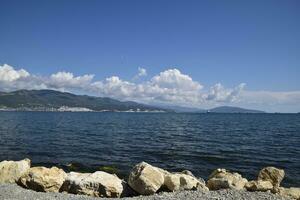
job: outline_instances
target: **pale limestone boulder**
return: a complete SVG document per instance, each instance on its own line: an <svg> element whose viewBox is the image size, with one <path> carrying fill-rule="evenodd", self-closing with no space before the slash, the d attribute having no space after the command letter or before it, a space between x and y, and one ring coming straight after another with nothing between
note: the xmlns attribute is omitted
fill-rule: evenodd
<svg viewBox="0 0 300 200"><path fill-rule="evenodd" d="M68 173L68 175L61 189L61 191L66 191L70 193L87 195L95 197L121 197L122 194L125 188L124 183L125 185L125 183L115 175L110 174L102 171L96 171L98 172L90 173L82 173L72 172Z"/></svg>
<svg viewBox="0 0 300 200"><path fill-rule="evenodd" d="M274 188L275 188L279 187L281 182L283 179L285 175L285 174L284 170L273 167L267 167L260 170L260 171L258 175L258 180L269 181L271 182Z"/></svg>
<svg viewBox="0 0 300 200"><path fill-rule="evenodd" d="M18 181L18 184L26 188L42 192L59 192L60 189L67 175L63 170L56 167L49 168L43 167L31 167L23 176L22 175Z"/></svg>
<svg viewBox="0 0 300 200"><path fill-rule="evenodd" d="M29 170L31 163L32 162L28 159L23 159L25 160L17 161L4 161L0 162L0 183L14 183L25 173Z"/></svg>
<svg viewBox="0 0 300 200"><path fill-rule="evenodd" d="M172 173L174 174L169 174L165 176L165 179L164 184L170 191L189 190L199 190L206 191L210 190L205 186L205 183L203 183L193 176L182 173Z"/></svg>
<svg viewBox="0 0 300 200"><path fill-rule="evenodd" d="M263 192L267 191L271 191L273 188L273 186L271 182L269 181L258 180L256 181L250 181L245 184L245 188L249 191L263 191Z"/></svg>
<svg viewBox="0 0 300 200"><path fill-rule="evenodd" d="M166 171L153 166L145 162L140 162L142 163L137 164L132 170L129 175L128 182L129 186L138 193L142 195L150 195L155 193L163 186L164 182L164 177L169 173Z"/></svg>
<svg viewBox="0 0 300 200"><path fill-rule="evenodd" d="M279 187L278 190L278 194L284 197L288 197L293 199L300 200L300 188L290 187L292 188L287 188Z"/></svg>
<svg viewBox="0 0 300 200"><path fill-rule="evenodd" d="M225 169L217 169L213 171L213 172L209 177L209 179L207 183L207 187L211 190L228 189L233 189L240 190L244 189L245 184L248 182L247 179L243 178L240 174L236 173L231 173L229 172Z"/></svg>

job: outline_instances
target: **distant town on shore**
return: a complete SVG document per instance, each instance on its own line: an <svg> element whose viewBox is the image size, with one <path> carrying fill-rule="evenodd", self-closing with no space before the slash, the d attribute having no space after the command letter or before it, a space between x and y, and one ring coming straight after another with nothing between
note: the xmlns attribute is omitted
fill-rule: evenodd
<svg viewBox="0 0 300 200"><path fill-rule="evenodd" d="M121 101L106 97L96 97L84 95L77 95L70 93L51 90L17 90L19 91L7 92L0 92L0 111L36 111L59 112L177 112L200 113L265 113L264 111L240 108L239 107L223 106L210 109L203 109L175 106L157 106L138 103L131 101Z"/></svg>

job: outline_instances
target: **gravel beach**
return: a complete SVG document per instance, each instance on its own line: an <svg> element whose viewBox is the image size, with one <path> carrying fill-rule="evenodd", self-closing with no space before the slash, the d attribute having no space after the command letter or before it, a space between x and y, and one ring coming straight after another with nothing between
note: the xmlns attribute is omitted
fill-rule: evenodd
<svg viewBox="0 0 300 200"><path fill-rule="evenodd" d="M270 193L264 192L248 192L244 191L224 190L217 191L204 192L198 191L187 191L172 193L163 193L150 196L141 196L129 198L121 198L127 200L159 200L163 199L168 200L179 200L183 199L188 200L194 200L198 199L205 200L211 199L218 200L235 200L239 199L248 200L252 200L256 199L263 200L288 200L287 198L283 198L279 196ZM43 193L25 189L14 184L2 184L0 187L0 200L93 200L98 199L113 200L117 200L113 198L94 198L80 195L76 195L59 193Z"/></svg>

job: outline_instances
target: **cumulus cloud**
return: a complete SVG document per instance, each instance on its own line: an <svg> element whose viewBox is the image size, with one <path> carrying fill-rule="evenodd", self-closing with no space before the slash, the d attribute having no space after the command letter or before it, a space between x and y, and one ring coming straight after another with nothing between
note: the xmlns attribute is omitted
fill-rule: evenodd
<svg viewBox="0 0 300 200"><path fill-rule="evenodd" d="M89 75L77 76L77 77L72 74L72 73L62 71L64 72L60 72L51 75L49 80L49 84L48 84L50 88L62 89L62 90L70 88L74 88L75 89L80 88L84 89L90 85L94 75L88 74Z"/></svg>
<svg viewBox="0 0 300 200"><path fill-rule="evenodd" d="M107 78L103 81L99 81L92 84L91 86L92 90L96 92L99 96L104 96L113 97L118 99L131 100L130 96L131 97L134 98L134 93L136 85L133 83L121 80L120 78L116 76L112 76L112 77Z"/></svg>
<svg viewBox="0 0 300 200"><path fill-rule="evenodd" d="M29 73L25 70L24 69L16 70L13 67L6 64L2 65L4 66L0 66L0 81L6 82L10 82L15 81L19 79L28 77L29 75Z"/></svg>
<svg viewBox="0 0 300 200"><path fill-rule="evenodd" d="M190 90L195 91L202 89L203 86L197 82L193 81L191 77L187 75L183 74L177 69L170 69L163 72L162 72L158 75L154 76L151 80L152 84L162 88L174 89L185 90L189 91Z"/></svg>
<svg viewBox="0 0 300 200"><path fill-rule="evenodd" d="M151 103L169 104L194 107L206 108L218 105L245 105L254 108L260 108L259 105L266 107L271 107L275 105L300 105L300 91L286 92L256 91L249 91L245 90L245 83L242 83L232 88L225 88L222 84L218 83L210 87L206 88L200 83L194 80L188 75L183 73L177 69L170 69L163 71L144 82L139 83L123 80L117 76L112 76L102 80L94 81L94 75L90 74L76 76L72 73L63 71L47 76L40 76L31 74L24 69L18 70L11 66L4 64L2 67L0 64L0 91L9 91L21 89L51 89L63 91L77 92L99 96L103 96L115 98L122 100L132 100L145 103ZM140 67L138 76L146 76L147 71Z"/></svg>
<svg viewBox="0 0 300 200"><path fill-rule="evenodd" d="M114 76L98 81L94 81L94 75L89 74L80 76L75 76L73 73L64 71L53 74L47 77L33 75L23 69L17 70L8 65L0 66L0 90L8 91L20 89L52 89L64 91L69 91L93 94L100 96L104 96L116 98L122 100L134 100L139 102L154 103L161 103L182 105L197 106L210 102L230 102L237 99L241 90L243 89L243 85L237 87L233 89L226 89L220 84L215 85L207 92L203 89L203 85L198 82L193 80L189 75L184 74L177 69L168 69L154 76L148 81L140 83L136 83L123 80L118 76ZM139 68L138 76L145 76L147 73L144 68Z"/></svg>
<svg viewBox="0 0 300 200"><path fill-rule="evenodd" d="M47 87L45 83L44 84L45 80L40 77L39 77L32 75L24 69L16 70L11 66L6 64L5 63L2 67L0 64L0 90L3 91L9 91L23 89L46 89Z"/></svg>
<svg viewBox="0 0 300 200"><path fill-rule="evenodd" d="M187 75L182 74L179 70L175 69L169 69L155 76L148 81L139 84L131 82L125 81L116 76L113 76L103 81L99 81L92 84L93 91L97 91L98 95L105 96L113 97L118 99L127 100L133 100L141 102L153 103L157 103L182 104L191 103L196 104L203 100L201 94L201 90L203 86L199 83L192 80L192 78Z"/></svg>

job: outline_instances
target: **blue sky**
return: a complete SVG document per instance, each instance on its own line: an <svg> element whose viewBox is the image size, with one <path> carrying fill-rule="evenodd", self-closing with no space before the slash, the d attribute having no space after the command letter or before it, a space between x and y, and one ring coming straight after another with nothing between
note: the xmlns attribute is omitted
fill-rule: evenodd
<svg viewBox="0 0 300 200"><path fill-rule="evenodd" d="M205 1L90 1L29 1L0 0L1 11L0 16L0 67L6 63L16 70L25 69L31 76L48 77L59 72L70 72L75 77L81 77L85 74L93 74L93 82L102 81L113 76L133 84L142 84L164 72L174 73L169 77L176 79L176 72L168 69L177 69L181 74L186 75L202 87L194 89L205 91L208 97L211 93L211 88L220 82L227 93L234 92L239 89L239 84L246 83L242 90L253 92L261 98L261 91L274 92L277 99L270 99L260 104L255 104L254 97L247 101L229 101L208 103L201 100L193 101L191 105L198 107L206 107L222 104L231 104L263 109L273 111L300 111L298 93L281 97L277 95L287 92L300 92L300 2L296 0L237 1L232 0L224 1L213 0ZM101 96L106 95L124 100L151 101L126 95L119 96L107 92L95 92ZM62 88L84 93L84 89L73 87L69 88L61 84ZM274 107L278 100L283 98L293 98L291 102L282 102ZM146 74L137 77L138 67L146 69ZM170 97L160 97L155 100L170 102ZM185 100L181 100L173 102L182 106ZM4 89L17 88L16 86L10 88L6 80Z"/></svg>

